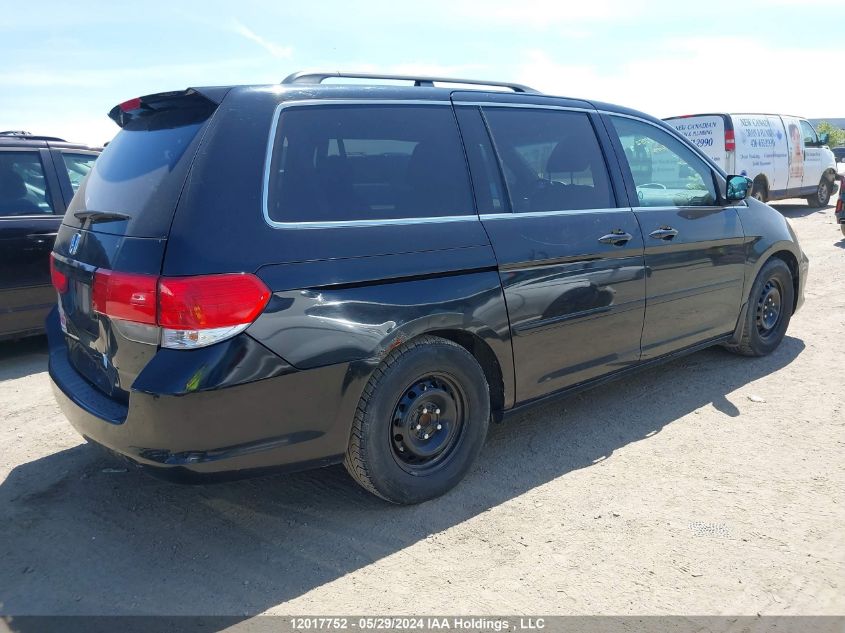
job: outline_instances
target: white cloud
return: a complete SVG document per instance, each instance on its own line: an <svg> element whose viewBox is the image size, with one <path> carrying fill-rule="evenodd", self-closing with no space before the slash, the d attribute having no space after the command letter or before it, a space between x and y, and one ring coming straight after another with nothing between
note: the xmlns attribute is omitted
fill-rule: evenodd
<svg viewBox="0 0 845 633"><path fill-rule="evenodd" d="M611 102L635 108L660 117L709 111L760 112L790 113L810 117L829 116L845 99L845 89L840 82L832 81L832 71L840 54L833 49L818 49L773 47L748 37L673 38L658 43L647 53L633 54L610 71L600 71L591 64L558 62L539 50L527 51L517 73L527 84L552 94Z"/></svg>
<svg viewBox="0 0 845 633"><path fill-rule="evenodd" d="M290 58L293 53L293 48L289 46L282 46L270 41L259 35L245 25L235 19L232 24L232 28L234 32L251 41L259 45L273 56L279 58Z"/></svg>

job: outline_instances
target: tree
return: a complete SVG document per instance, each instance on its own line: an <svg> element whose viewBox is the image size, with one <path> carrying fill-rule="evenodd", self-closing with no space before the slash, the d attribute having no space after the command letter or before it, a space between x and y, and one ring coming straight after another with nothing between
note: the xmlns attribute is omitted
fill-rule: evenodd
<svg viewBox="0 0 845 633"><path fill-rule="evenodd" d="M836 147L845 145L845 131L826 121L822 121L816 126L816 130L819 134L828 133L829 135L829 139L827 144L831 147Z"/></svg>

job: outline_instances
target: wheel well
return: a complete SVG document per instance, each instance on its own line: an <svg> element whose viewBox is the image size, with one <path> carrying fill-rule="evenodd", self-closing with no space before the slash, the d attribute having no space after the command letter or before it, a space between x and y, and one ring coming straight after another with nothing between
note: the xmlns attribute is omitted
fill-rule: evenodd
<svg viewBox="0 0 845 633"><path fill-rule="evenodd" d="M769 186L767 178L764 174L758 174L753 180L753 186L761 184L767 194L769 190Z"/></svg>
<svg viewBox="0 0 845 633"><path fill-rule="evenodd" d="M791 272L794 290L793 303L793 314L797 306L799 287L799 271L798 262L794 254L789 251L778 251L771 256L780 259L786 263Z"/></svg>
<svg viewBox="0 0 845 633"><path fill-rule="evenodd" d="M488 344L478 336L463 330L440 330L436 331L426 332L426 334L440 337L450 340L464 348L477 360L483 371L489 385L492 411L501 411L504 407L504 386L502 370L495 354Z"/></svg>

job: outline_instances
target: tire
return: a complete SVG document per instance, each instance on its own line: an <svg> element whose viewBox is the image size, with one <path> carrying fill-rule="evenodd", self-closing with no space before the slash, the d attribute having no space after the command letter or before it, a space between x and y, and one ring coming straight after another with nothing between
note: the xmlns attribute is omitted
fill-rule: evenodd
<svg viewBox="0 0 845 633"><path fill-rule="evenodd" d="M766 184L763 180L758 179L753 182L751 196L761 202L766 203L768 199L768 192Z"/></svg>
<svg viewBox="0 0 845 633"><path fill-rule="evenodd" d="M489 388L483 370L473 356L462 347L448 340L432 336L422 336L394 349L374 371L364 390L356 412L344 465L354 479L368 491L392 503L415 504L440 496L455 486L466 474L480 453L486 438L490 416Z"/></svg>
<svg viewBox="0 0 845 633"><path fill-rule="evenodd" d="M747 356L764 356L775 350L784 338L792 314L794 302L794 289L791 271L783 259L771 258L763 266L753 284L750 292L744 325L739 344L726 346L730 351Z"/></svg>
<svg viewBox="0 0 845 633"><path fill-rule="evenodd" d="M818 186L816 193L807 197L808 204L814 208L822 208L827 206L831 197L831 183L823 177Z"/></svg>
<svg viewBox="0 0 845 633"><path fill-rule="evenodd" d="M845 236L845 223L839 225L843 236Z"/></svg>

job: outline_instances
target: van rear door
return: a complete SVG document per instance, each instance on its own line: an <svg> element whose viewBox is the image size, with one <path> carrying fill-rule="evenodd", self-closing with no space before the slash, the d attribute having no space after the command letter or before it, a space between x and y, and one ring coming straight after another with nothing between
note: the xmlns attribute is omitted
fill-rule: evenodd
<svg viewBox="0 0 845 633"><path fill-rule="evenodd" d="M53 251L54 284L59 291L60 320L66 336L70 363L93 384L113 398L125 400L133 380L156 350L158 335L156 324L155 287L177 203L203 132L217 106L217 101L191 89L135 99L115 107L109 115L123 128L105 149L81 184L66 213ZM143 291L146 286L152 286L152 293ZM113 317L124 313L126 320ZM142 315L147 318L128 318Z"/></svg>
<svg viewBox="0 0 845 633"><path fill-rule="evenodd" d="M669 118L665 121L710 158L727 173L734 173L734 161L735 147L733 127L730 116L722 114L704 114Z"/></svg>

